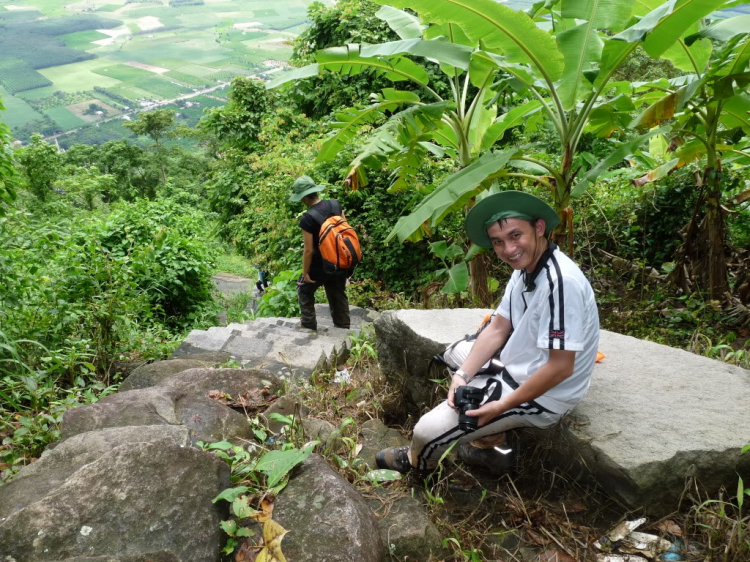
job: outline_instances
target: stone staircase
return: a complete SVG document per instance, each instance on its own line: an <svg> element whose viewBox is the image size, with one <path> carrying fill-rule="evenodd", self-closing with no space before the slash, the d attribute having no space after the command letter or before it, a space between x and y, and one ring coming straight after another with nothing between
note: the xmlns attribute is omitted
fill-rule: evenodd
<svg viewBox="0 0 750 562"><path fill-rule="evenodd" d="M260 318L244 323L231 323L226 326L211 327L207 330L193 330L171 357L182 358L210 352L224 352L245 368L263 368L283 377L308 377L313 371L328 369L342 364L348 357L351 346L351 336L360 332L363 326L372 322L377 317L377 313L356 307L350 307L351 328L347 330L334 327L331 319L329 305L317 304L318 331L314 332L296 328L297 319L281 318Z"/></svg>

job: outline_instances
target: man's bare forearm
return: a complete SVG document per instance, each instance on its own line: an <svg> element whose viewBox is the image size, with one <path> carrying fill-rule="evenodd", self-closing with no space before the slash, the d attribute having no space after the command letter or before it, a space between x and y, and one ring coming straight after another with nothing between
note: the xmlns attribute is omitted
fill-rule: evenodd
<svg viewBox="0 0 750 562"><path fill-rule="evenodd" d="M485 363L495 356L508 339L511 329L510 321L499 315L495 315L490 324L478 337L461 368L465 372L470 376L474 376Z"/></svg>

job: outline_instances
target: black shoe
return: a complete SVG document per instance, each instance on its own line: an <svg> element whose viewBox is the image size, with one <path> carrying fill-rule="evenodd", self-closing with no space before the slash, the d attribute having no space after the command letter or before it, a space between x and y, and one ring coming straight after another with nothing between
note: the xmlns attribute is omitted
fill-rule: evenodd
<svg viewBox="0 0 750 562"><path fill-rule="evenodd" d="M400 446L398 447L391 447L384 449L377 453L376 458L376 463L379 469L384 469L393 470L402 474L406 474L413 469L408 457L409 446Z"/></svg>
<svg viewBox="0 0 750 562"><path fill-rule="evenodd" d="M457 455L463 462L470 466L480 468L488 471L494 476L500 476L507 473L511 473L515 470L516 462L516 450L510 448L498 447L483 449L472 446L470 442L459 444L457 448Z"/></svg>

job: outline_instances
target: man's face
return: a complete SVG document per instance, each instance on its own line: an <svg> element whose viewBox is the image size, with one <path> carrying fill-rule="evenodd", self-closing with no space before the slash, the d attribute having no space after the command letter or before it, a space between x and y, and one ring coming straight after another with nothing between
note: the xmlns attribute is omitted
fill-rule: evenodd
<svg viewBox="0 0 750 562"><path fill-rule="evenodd" d="M537 220L535 226L525 220L514 218L509 218L501 223L495 222L487 229L487 233L492 243L494 251L499 258L516 270L525 269L529 271L535 266L539 256L535 255L540 243L539 237L544 236L545 224L543 220Z"/></svg>

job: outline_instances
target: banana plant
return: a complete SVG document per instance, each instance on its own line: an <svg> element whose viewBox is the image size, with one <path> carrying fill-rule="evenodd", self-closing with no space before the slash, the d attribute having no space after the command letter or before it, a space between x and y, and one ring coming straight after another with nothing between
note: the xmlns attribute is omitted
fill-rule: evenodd
<svg viewBox="0 0 750 562"><path fill-rule="evenodd" d="M723 201L722 174L726 166L741 167L750 165L750 96L747 89L750 84L750 14L721 20L702 29L697 23L678 40L679 51L675 49L673 63L689 73L676 79L634 86L634 103L643 108L630 125L634 129L648 129L666 122L674 124L670 144L672 159L645 175L642 184L693 162L699 162L701 172L696 177L698 195L693 215L685 233L685 243L679 255L680 266L675 268L673 280L688 291L691 277L700 279L712 298L721 299L728 290L725 249L726 239L725 215L729 212Z"/></svg>
<svg viewBox="0 0 750 562"><path fill-rule="evenodd" d="M576 161L578 144L616 69L640 43L651 56L660 57L699 19L728 3L723 0L670 0L652 10L641 0L592 0L547 0L535 4L529 12L518 11L491 0L374 0L385 5L378 13L402 40L376 45L351 45L318 51L315 63L280 76L268 88L328 71L351 75L372 71L397 82L410 81L413 91L386 90L374 94L372 106L337 113L334 135L325 142L318 158L330 159L367 125L377 126L365 148L352 164L351 174L366 181L365 168L388 166L394 171L393 189L402 189L414 184L414 172L428 153L455 157L461 170L447 178L396 224L388 238L417 240L430 233L449 213L462 212L504 178L517 177L531 180L549 189L556 209L563 219L556 237L565 241L572 212L569 208L571 196L581 196L606 168L620 161L655 132L649 131L617 146L611 157L584 171ZM559 136L559 153L550 155L529 154L518 148L498 150L494 146L508 128L538 119L550 120ZM452 97L444 100L432 86L423 60L438 64L450 84ZM498 115L498 96L509 87L527 101Z"/></svg>

